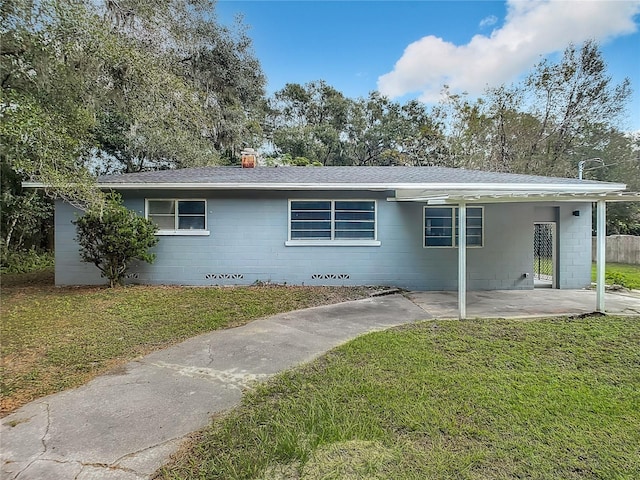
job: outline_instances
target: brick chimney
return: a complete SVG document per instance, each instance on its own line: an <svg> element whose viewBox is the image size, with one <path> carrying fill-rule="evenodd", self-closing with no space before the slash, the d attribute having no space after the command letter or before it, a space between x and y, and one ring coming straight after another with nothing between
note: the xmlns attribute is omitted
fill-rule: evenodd
<svg viewBox="0 0 640 480"><path fill-rule="evenodd" d="M241 164L242 168L255 168L257 165L257 154L253 148L247 148L242 150L241 155Z"/></svg>

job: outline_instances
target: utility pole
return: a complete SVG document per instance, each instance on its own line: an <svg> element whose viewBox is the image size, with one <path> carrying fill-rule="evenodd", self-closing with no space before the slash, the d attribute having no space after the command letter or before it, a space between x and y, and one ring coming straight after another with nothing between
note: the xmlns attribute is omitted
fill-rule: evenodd
<svg viewBox="0 0 640 480"><path fill-rule="evenodd" d="M592 161L596 161L603 165L604 165L604 163L601 158L597 157L596 157L588 159L579 161L578 164L578 177L581 181L583 178L584 167L586 163Z"/></svg>

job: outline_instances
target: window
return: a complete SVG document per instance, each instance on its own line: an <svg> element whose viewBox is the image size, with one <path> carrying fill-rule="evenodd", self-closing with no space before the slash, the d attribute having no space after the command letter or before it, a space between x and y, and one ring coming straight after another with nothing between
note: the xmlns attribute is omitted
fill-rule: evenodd
<svg viewBox="0 0 640 480"><path fill-rule="evenodd" d="M453 247L458 245L458 224L457 220L458 212L458 207L424 207L424 247ZM466 207L466 244L470 247L483 247L483 207Z"/></svg>
<svg viewBox="0 0 640 480"><path fill-rule="evenodd" d="M206 230L206 200L166 200L147 200L146 205L146 210L147 218L158 225L160 234L209 234Z"/></svg>
<svg viewBox="0 0 640 480"><path fill-rule="evenodd" d="M378 245L376 238L376 202L371 200L290 200L289 205L289 238L288 245L295 245L310 242L314 244L326 242L332 245L341 244Z"/></svg>

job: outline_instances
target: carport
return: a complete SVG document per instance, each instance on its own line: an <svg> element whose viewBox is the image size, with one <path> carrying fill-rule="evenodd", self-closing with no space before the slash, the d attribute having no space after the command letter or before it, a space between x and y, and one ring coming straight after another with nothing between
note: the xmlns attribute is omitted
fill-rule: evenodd
<svg viewBox="0 0 640 480"><path fill-rule="evenodd" d="M595 299L594 306L596 312L605 313L606 294L605 290L606 206L607 202L629 202L640 201L640 192L622 192L627 187L622 184L613 184L608 186L607 191L585 192L582 184L577 188L564 186L560 189L549 186L531 188L530 184L514 190L512 184L509 189L494 188L472 191L457 191L449 189L440 191L426 190L396 190L395 197L387 199L391 201L406 202L422 202L428 205L455 205L458 209L457 224L459 243L465 248L458 248L458 269L457 314L459 319L467 319L467 253L466 214L467 206L477 204L514 203L550 203L573 202L596 204L596 232L597 242Z"/></svg>

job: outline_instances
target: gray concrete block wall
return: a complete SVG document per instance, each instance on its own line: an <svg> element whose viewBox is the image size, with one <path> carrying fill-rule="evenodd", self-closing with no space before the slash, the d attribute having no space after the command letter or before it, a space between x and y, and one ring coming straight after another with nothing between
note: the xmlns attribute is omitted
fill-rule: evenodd
<svg viewBox="0 0 640 480"><path fill-rule="evenodd" d="M246 284L265 282L312 285L386 285L419 290L457 290L457 248L423 248L423 203L386 201L393 192L227 192L171 192L159 195L155 192L127 192L126 205L143 216L145 198L206 198L209 236L161 236L155 251L157 258L153 265L142 263L132 267L131 283L205 285ZM467 249L468 289L475 290L532 288L534 208L532 204L494 204L485 206L484 215L485 229L484 247ZM378 239L381 246L284 246L287 239L288 200L297 198L356 198L377 200ZM73 208L59 203L56 214L56 282L61 285L104 283L94 266L81 263L77 246L74 241ZM582 276L582 265L578 259L580 248L573 252L573 237L583 238L579 226L566 227L567 239L563 244L569 263L565 264L567 280L573 273L573 263L577 262L580 272L574 276Z"/></svg>
<svg viewBox="0 0 640 480"><path fill-rule="evenodd" d="M100 277L100 273L95 266L81 261L78 244L75 240L76 233L75 226L71 223L81 212L77 210L70 205L58 199L55 204L55 212L54 216L55 226L55 279L56 285L97 285L104 284L105 280Z"/></svg>
<svg viewBox="0 0 640 480"><path fill-rule="evenodd" d="M558 240L559 270L558 277L560 289L573 289L589 287L591 283L591 236L592 216L590 203L561 203L558 208Z"/></svg>

